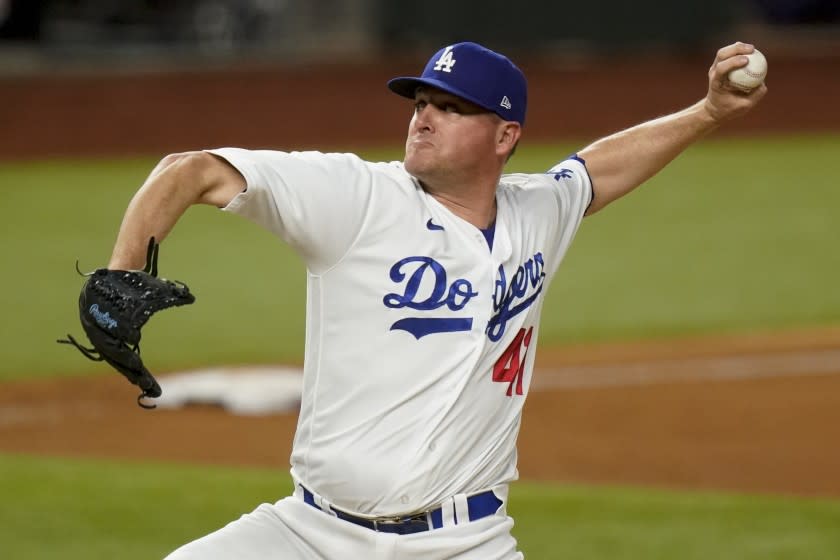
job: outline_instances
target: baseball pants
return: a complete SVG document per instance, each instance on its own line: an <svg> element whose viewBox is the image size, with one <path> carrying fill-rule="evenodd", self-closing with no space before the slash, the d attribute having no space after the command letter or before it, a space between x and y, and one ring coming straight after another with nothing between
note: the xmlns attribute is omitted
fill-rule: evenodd
<svg viewBox="0 0 840 560"><path fill-rule="evenodd" d="M505 512L504 506L495 514L468 523L405 535L378 532L335 517L304 502L300 495L283 498L274 504L262 504L252 512L208 535L183 546L167 556L166 560L266 560L271 558L310 560L438 560L520 560L525 557L516 548L516 541L510 532L514 522Z"/></svg>

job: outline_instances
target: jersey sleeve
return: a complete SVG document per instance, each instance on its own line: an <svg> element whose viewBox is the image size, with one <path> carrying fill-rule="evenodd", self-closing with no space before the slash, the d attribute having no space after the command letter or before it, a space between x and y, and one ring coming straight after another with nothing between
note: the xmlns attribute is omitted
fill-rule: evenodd
<svg viewBox="0 0 840 560"><path fill-rule="evenodd" d="M553 185L553 190L558 206L556 240L556 252L553 261L559 265L572 242L586 211L591 203L594 195L591 179L586 168L585 161L577 155L572 155L567 159L555 165L545 173Z"/></svg>
<svg viewBox="0 0 840 560"><path fill-rule="evenodd" d="M235 197L223 210L244 216L283 239L301 256L314 273L321 272L338 263L359 235L371 198L373 183L370 170L360 158L351 154L325 154L318 152L287 152L233 148L223 148L207 151L226 160L242 174L246 182L246 189Z"/></svg>
<svg viewBox="0 0 840 560"><path fill-rule="evenodd" d="M567 159L555 165L546 172L550 176L559 184L561 197L565 203L565 210L569 211L572 215L579 214L581 218L591 203L594 197L592 182L586 167L585 161L575 153Z"/></svg>

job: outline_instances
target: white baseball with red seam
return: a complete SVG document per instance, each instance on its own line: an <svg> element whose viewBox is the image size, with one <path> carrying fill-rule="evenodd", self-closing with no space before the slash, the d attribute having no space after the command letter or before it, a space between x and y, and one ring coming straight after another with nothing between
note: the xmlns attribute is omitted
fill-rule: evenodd
<svg viewBox="0 0 840 560"><path fill-rule="evenodd" d="M759 87L764 81L768 71L767 61L764 55L756 49L750 54L746 55L750 62L745 66L731 71L728 75L728 80L734 87L747 92Z"/></svg>

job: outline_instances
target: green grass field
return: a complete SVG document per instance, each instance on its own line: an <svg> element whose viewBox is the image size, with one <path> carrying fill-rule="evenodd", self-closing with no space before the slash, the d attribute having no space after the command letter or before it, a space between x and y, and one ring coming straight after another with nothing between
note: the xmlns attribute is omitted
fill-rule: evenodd
<svg viewBox="0 0 840 560"><path fill-rule="evenodd" d="M586 219L551 289L543 316L542 344L566 344L579 341L668 336L729 331L771 330L840 322L840 251L839 189L833 172L840 149L840 135L767 139L707 141L690 149L647 185L593 217ZM0 182L6 214L6 234L0 241L5 286L0 301L8 318L0 327L5 359L0 362L0 379L105 372L53 340L69 331L79 334L76 300L82 280L73 269L77 258L83 271L106 264L126 205L155 162L151 160L0 163ZM300 362L302 358L305 277L302 264L281 242L244 220L208 207L191 208L162 247L160 263L164 276L186 281L197 295L197 304L157 315L144 332L145 358L152 371L224 363ZM511 162L511 171L544 169L576 148L568 144L523 148ZM399 152L366 152L371 159L399 158Z"/></svg>
<svg viewBox="0 0 840 560"><path fill-rule="evenodd" d="M263 470L50 459L0 455L0 474L4 489L0 507L0 545L4 559L60 559L118 558L122 560L159 558L178 546L220 527L263 502L273 502L292 491L287 474ZM819 500L604 487L570 486L519 482L513 486L509 510L516 520L514 532L527 558L543 560L783 560L834 560L840 556L840 502Z"/></svg>
<svg viewBox="0 0 840 560"><path fill-rule="evenodd" d="M552 288L543 315L542 344L568 344L583 341L781 329L838 324L840 317L839 191L836 176L840 136L707 141L691 149L646 186L601 213L586 220ZM0 558L154 558L253 509L259 502L277 500L291 489L286 473L241 469L0 455ZM515 484L510 510L517 520L515 533L528 559L791 559L840 559L840 501L536 484ZM126 204L155 162L147 159L118 161L0 163L0 192L8 215L2 240L3 272L0 379L83 374L115 375L107 367L89 362L54 340L68 332L79 334L76 300L82 281L73 270L76 258L84 271L106 264ZM164 276L187 281L199 299L194 306L157 315L144 333L145 360L153 371L226 363L300 362L302 358L305 277L301 263L280 242L245 221L210 208L192 208L163 246L160 263ZM511 163L511 171L545 169L576 146L524 147ZM397 152L366 153L372 159L400 157Z"/></svg>

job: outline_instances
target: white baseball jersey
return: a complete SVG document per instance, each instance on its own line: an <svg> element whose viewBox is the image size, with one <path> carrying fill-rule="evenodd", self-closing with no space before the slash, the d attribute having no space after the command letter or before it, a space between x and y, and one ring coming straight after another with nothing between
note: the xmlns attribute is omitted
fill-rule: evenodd
<svg viewBox="0 0 840 560"><path fill-rule="evenodd" d="M431 509L453 494L475 492L505 484L516 478L516 443L523 406L531 380L541 307L549 284L574 235L592 196L590 180L581 159L570 158L543 174L504 174L497 189L497 213L492 250L483 232L457 216L423 190L399 163L370 163L350 154L292 153L225 148L211 151L241 171L248 187L224 209L245 216L282 238L303 257L308 271L306 342L302 405L291 460L293 479L343 510L368 515L390 515Z"/></svg>

